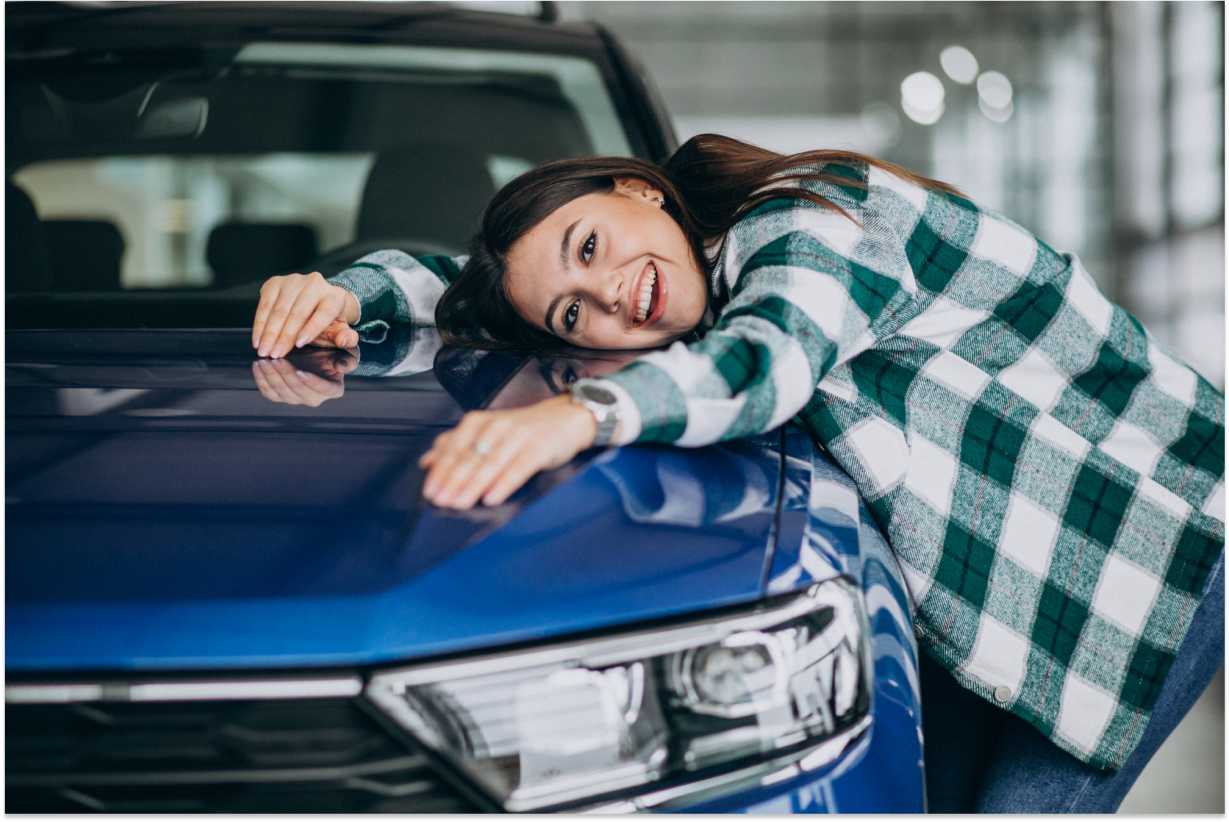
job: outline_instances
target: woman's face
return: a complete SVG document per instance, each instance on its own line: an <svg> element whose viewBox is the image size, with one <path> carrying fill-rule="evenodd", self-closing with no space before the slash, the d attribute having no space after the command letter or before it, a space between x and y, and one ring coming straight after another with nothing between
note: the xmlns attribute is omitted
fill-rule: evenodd
<svg viewBox="0 0 1229 822"><path fill-rule="evenodd" d="M619 178L612 193L586 195L559 208L510 247L506 262L505 289L518 314L529 324L554 334L572 346L594 349L640 349L660 347L686 335L701 322L707 303L707 283L679 225L664 211L657 199L663 195L645 182L632 178Z"/></svg>

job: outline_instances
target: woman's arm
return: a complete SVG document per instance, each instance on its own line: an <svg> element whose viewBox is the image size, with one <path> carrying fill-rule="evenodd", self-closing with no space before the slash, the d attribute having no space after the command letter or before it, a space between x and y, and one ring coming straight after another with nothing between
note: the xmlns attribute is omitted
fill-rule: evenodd
<svg viewBox="0 0 1229 822"><path fill-rule="evenodd" d="M727 315L702 341L645 355L613 375L579 382L604 386L618 397L621 420L613 435L612 442L656 441L696 446L770 430L796 415L813 395L817 383L838 358L872 342L865 337L869 322L845 321L850 296L834 277L813 272L778 272L744 271L744 294L727 306ZM593 444L597 429L594 415L566 394L521 409L468 414L457 428L440 436L419 465L430 469L422 492L430 502L446 507L467 508L479 501L497 505L539 470L560 465ZM825 305L822 316L809 315L802 306ZM781 277L792 286L792 300L783 299Z"/></svg>
<svg viewBox="0 0 1229 822"><path fill-rule="evenodd" d="M648 354L618 372L592 382L616 394L622 420L612 442L664 442L691 447L761 433L781 425L802 410L827 372L897 330L915 310L916 285L903 242L883 220L862 219L862 224L875 226L870 233L840 214L802 206L772 211L737 226L731 245L735 250L723 269L733 295L714 328L702 341ZM434 457L423 493L436 504L466 507L476 501L502 500L510 491L487 496L493 488L486 477L501 474L501 466L484 473L454 468L483 461L473 446L476 437L452 438L449 433L438 439L432 451L444 455L467 448L471 453L455 455L456 462ZM593 415L564 396L523 409L563 427L565 415L584 410L596 432ZM543 425L543 442L567 459L591 445L594 437L555 437L550 422ZM875 260L874 268L856 262L860 259ZM514 475L528 479L523 468Z"/></svg>
<svg viewBox="0 0 1229 822"><path fill-rule="evenodd" d="M290 351L308 344L332 347L351 347L357 344L358 336L351 326L379 323L433 328L435 306L445 289L458 274L467 257L450 258L440 255L427 255L417 258L398 250L385 250L367 255L333 278L326 280L317 272L306 275L295 274L272 278L263 285L253 325L253 345L260 356L282 357Z"/></svg>
<svg viewBox="0 0 1229 822"><path fill-rule="evenodd" d="M751 225L739 239L744 251L724 269L734 292L713 329L701 341L646 355L617 373L594 382L618 396L623 428L618 443L660 442L692 447L769 431L794 417L813 398L819 383L836 364L848 360L895 332L916 309L916 288L903 245L893 237L873 237L842 215L797 207L763 217L789 220L794 229L779 232ZM856 262L851 252L856 245L862 254L880 264L874 269Z"/></svg>
<svg viewBox="0 0 1229 822"><path fill-rule="evenodd" d="M651 441L696 446L770 430L796 415L813 395L816 385L840 355L851 355L864 341L869 321L846 320L850 295L833 273L754 263L740 275L740 289L713 330L701 341L645 355L616 373L594 380L578 380L605 388L618 399L620 421L611 440L616 443ZM481 500L487 504L499 503L537 471L563 463L593 444L597 428L594 415L566 394L522 409L468 414L459 427L440 436L420 464L430 470L422 491L428 500L445 507L467 508ZM498 445L506 439L516 445L506 450ZM535 445L550 455L535 453ZM809 311L821 304L822 312Z"/></svg>

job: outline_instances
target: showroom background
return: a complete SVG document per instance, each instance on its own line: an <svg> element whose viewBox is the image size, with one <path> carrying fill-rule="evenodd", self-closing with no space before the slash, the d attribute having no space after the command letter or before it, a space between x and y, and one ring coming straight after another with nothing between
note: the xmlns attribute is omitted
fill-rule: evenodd
<svg viewBox="0 0 1229 822"><path fill-rule="evenodd" d="M683 139L705 131L721 132L782 152L831 146L867 152L958 186L979 203L998 209L1061 250L1077 253L1106 293L1137 316L1161 342L1176 351L1220 389L1225 387L1223 3L693 2L562 2L561 18L598 20L619 35L654 77ZM1224 671L1148 768L1120 810L1130 812L1224 812Z"/></svg>

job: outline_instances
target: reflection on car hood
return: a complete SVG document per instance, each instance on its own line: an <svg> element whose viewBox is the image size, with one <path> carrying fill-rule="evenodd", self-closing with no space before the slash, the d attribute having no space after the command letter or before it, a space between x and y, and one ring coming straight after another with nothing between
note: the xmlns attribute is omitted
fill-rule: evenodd
<svg viewBox="0 0 1229 822"><path fill-rule="evenodd" d="M417 458L462 412L431 372L392 378L346 378L344 395L314 408L269 402L251 377L253 356L246 332L10 332L7 338L6 658L10 670L208 668L369 664L583 631L753 600L758 596L775 513L779 462L775 437L698 450L634 447L583 456L566 467L540 476L504 506L449 513L421 503Z"/></svg>

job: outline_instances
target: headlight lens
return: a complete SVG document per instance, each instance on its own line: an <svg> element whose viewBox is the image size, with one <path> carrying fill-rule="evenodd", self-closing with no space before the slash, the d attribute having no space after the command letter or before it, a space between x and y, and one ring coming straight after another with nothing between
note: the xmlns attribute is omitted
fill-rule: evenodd
<svg viewBox="0 0 1229 822"><path fill-rule="evenodd" d="M419 740L450 759L510 811L532 810L595 800L721 772L807 748L854 726L869 710L871 672L860 591L845 579L833 579L751 613L609 638L379 674L368 684L368 697Z"/></svg>

